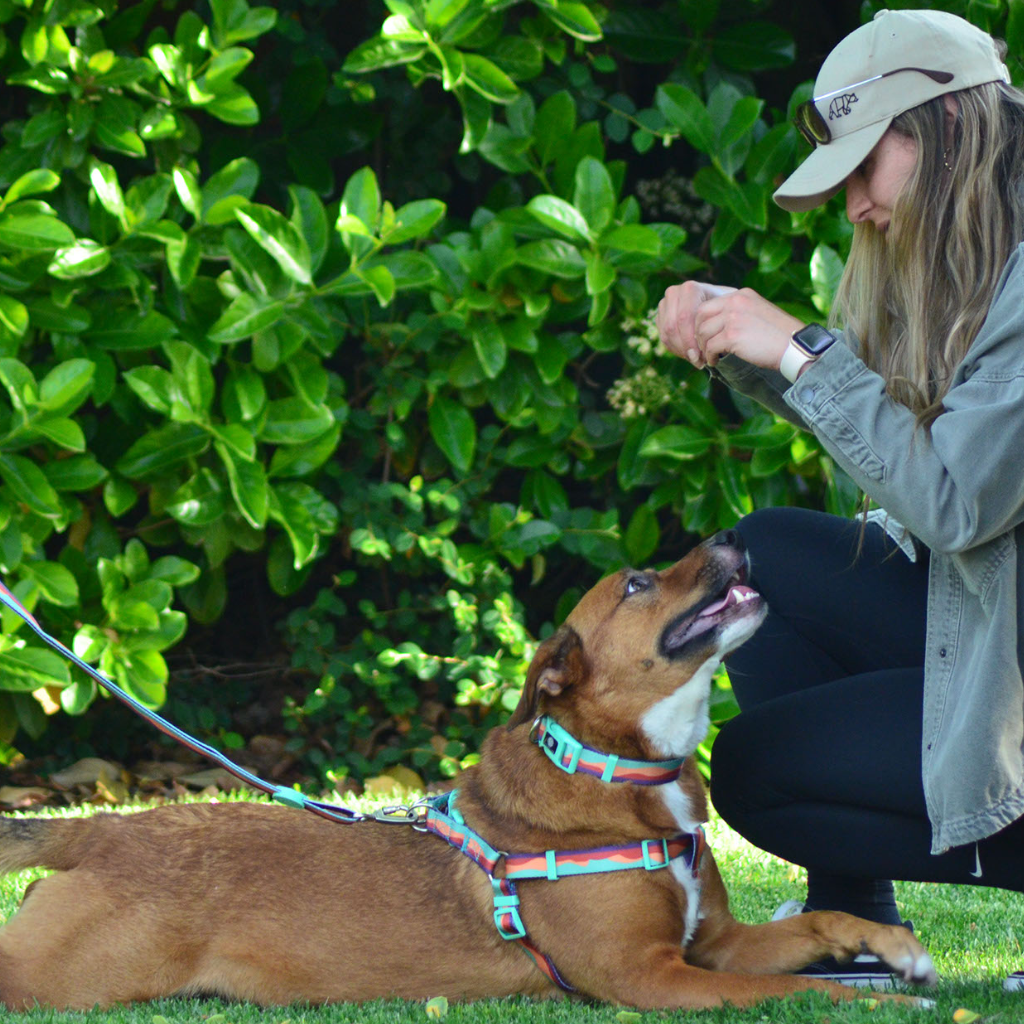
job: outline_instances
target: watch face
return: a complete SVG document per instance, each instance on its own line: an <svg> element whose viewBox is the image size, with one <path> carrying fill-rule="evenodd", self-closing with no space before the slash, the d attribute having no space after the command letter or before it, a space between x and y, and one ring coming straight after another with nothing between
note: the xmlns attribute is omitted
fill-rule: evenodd
<svg viewBox="0 0 1024 1024"><path fill-rule="evenodd" d="M819 324L812 323L793 334L793 340L811 356L816 357L820 355L836 341L835 336Z"/></svg>

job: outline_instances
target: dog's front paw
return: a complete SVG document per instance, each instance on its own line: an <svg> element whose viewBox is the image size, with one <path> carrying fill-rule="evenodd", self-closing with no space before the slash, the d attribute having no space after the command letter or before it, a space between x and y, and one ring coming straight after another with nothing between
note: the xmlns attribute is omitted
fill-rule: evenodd
<svg viewBox="0 0 1024 1024"><path fill-rule="evenodd" d="M933 961L929 953L909 929L901 926L886 926L884 940L866 943L870 950L886 962L891 969L906 983L917 985L934 985L937 981L937 975Z"/></svg>

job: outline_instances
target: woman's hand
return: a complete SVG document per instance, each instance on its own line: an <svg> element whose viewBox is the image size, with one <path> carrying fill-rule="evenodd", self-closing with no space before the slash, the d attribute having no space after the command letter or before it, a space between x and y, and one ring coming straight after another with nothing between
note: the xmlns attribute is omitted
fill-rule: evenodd
<svg viewBox="0 0 1024 1024"><path fill-rule="evenodd" d="M794 332L805 325L798 319L786 313L751 289L736 289L689 281L681 285L669 287L659 305L656 322L661 340L669 350L686 359L696 367L714 366L722 354L731 353L751 364L776 370Z"/></svg>

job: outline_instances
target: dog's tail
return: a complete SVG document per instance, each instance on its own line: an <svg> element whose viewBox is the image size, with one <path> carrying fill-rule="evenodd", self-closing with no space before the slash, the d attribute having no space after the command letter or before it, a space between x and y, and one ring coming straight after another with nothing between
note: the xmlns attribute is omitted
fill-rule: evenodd
<svg viewBox="0 0 1024 1024"><path fill-rule="evenodd" d="M70 870L80 861L82 849L80 840L89 828L91 819L31 818L18 818L0 817L0 875L32 867L43 867L58 870Z"/></svg>

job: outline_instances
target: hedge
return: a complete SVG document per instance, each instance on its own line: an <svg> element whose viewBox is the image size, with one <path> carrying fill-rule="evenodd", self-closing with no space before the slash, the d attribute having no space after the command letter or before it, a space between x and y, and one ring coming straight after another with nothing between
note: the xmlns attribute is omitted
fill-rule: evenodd
<svg viewBox="0 0 1024 1024"><path fill-rule="evenodd" d="M343 0L251 6L244 0L175 3L0 0L0 69L6 82L0 192L0 576L60 639L147 704L162 706L175 679L166 657L265 598L281 611L269 629L292 664L283 715L292 750L319 779L364 778L401 761L428 777L452 773L514 701L532 649L600 575L623 564L662 564L756 506L790 502L850 514L858 495L811 438L728 394L659 347L650 317L666 285L693 275L754 287L807 320L826 315L850 235L840 203L794 216L769 202L774 185L802 156L789 114L808 94L818 55L798 54L794 27L819 6L697 2L605 6L589 0ZM62 716L95 715L96 691L5 616L0 644L0 739L8 761ZM237 743L235 710L216 687L171 688L182 702L207 709L191 724ZM1023 47L1022 2L946 4ZM258 586L232 587L232 568L258 563ZM720 714L731 707L723 679Z"/></svg>

